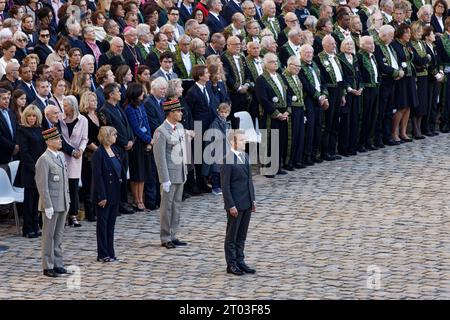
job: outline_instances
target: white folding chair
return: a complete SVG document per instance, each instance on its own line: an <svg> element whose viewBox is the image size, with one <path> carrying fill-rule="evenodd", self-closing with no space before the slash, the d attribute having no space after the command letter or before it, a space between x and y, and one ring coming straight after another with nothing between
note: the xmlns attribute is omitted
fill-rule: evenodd
<svg viewBox="0 0 450 320"><path fill-rule="evenodd" d="M240 111L242 112L238 112L234 113L234 117L239 118L239 128L240 130L244 130L246 133L246 137L249 143L260 143L261 141L261 134L258 127L258 122L256 122L256 130L253 124L253 122L249 113L245 111Z"/></svg>
<svg viewBox="0 0 450 320"><path fill-rule="evenodd" d="M10 180L6 172L3 168L0 168L0 205L4 205L13 204L13 208L15 220L16 225L17 233L20 234L20 223L16 205L16 202L23 202L23 193L21 194L13 190Z"/></svg>
<svg viewBox="0 0 450 320"><path fill-rule="evenodd" d="M19 187L14 187L14 183L17 173L20 161L18 160L10 162L8 164L10 170L11 176L11 183L12 187L15 192L24 193L24 189Z"/></svg>

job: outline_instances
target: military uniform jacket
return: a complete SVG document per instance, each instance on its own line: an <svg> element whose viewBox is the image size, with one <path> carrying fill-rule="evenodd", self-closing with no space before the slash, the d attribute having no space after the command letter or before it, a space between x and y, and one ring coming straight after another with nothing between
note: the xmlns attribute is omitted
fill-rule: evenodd
<svg viewBox="0 0 450 320"><path fill-rule="evenodd" d="M36 172L35 177L36 184L39 194L39 210L44 211L49 208L53 208L54 212L64 212L68 211L70 202L68 183L68 175L63 153L58 152L59 159L49 150L47 149L36 162L35 171Z"/></svg>
<svg viewBox="0 0 450 320"><path fill-rule="evenodd" d="M153 145L153 151L158 174L159 180L162 182L166 182L170 181L173 184L182 184L186 181L187 177L185 133L183 125L179 123L176 124L176 130L168 121L164 121L156 130L154 134Z"/></svg>

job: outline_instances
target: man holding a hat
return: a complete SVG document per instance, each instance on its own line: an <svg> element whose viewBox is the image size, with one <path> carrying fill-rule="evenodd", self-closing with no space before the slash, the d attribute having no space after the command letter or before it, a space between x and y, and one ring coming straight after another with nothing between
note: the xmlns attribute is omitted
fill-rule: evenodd
<svg viewBox="0 0 450 320"><path fill-rule="evenodd" d="M62 240L63 232L70 201L68 185L68 178L66 166L63 154L57 151L62 147L62 140L57 128L54 127L42 132L43 137L47 145L47 149L37 161L35 179L39 195L39 210L43 213L42 248L42 255L43 275L50 277L56 277L67 272L63 265L62 246Z"/></svg>
<svg viewBox="0 0 450 320"><path fill-rule="evenodd" d="M182 119L182 107L179 100L170 100L162 103L166 116L165 121L156 129L153 139L153 149L155 161L161 186L161 194L160 217L161 224L160 237L162 245L168 249L186 245L187 243L179 240L176 236L179 224L180 206L182 200L183 186L187 178L185 134L183 125L179 123Z"/></svg>

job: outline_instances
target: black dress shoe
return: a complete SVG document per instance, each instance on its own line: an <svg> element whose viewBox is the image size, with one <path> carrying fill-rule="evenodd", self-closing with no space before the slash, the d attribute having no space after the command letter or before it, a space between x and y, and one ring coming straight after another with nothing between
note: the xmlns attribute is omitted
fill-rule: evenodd
<svg viewBox="0 0 450 320"><path fill-rule="evenodd" d="M62 267L54 267L53 270L55 272L58 274L66 274L68 273L66 269Z"/></svg>
<svg viewBox="0 0 450 320"><path fill-rule="evenodd" d="M185 246L188 244L185 242L178 240L180 239L175 239L171 241L173 242L172 243L177 246Z"/></svg>
<svg viewBox="0 0 450 320"><path fill-rule="evenodd" d="M301 163L296 163L298 164L294 164L294 168L298 169L302 169L307 167L305 165Z"/></svg>
<svg viewBox="0 0 450 320"><path fill-rule="evenodd" d="M294 171L294 167L293 166L288 164L289 165L285 165L283 168L288 171Z"/></svg>
<svg viewBox="0 0 450 320"><path fill-rule="evenodd" d="M37 238L38 236L39 235L34 232L31 232L23 235L23 236L27 238Z"/></svg>
<svg viewBox="0 0 450 320"><path fill-rule="evenodd" d="M58 277L58 274L52 269L45 269L47 270L43 270L43 275L45 275L45 276L54 278Z"/></svg>
<svg viewBox="0 0 450 320"><path fill-rule="evenodd" d="M165 242L161 244L161 246L166 247L168 249L176 248L176 247L173 242L169 241L167 242Z"/></svg>
<svg viewBox="0 0 450 320"><path fill-rule="evenodd" d="M69 216L68 219L68 225L74 227L80 227L82 226L78 221L76 217L77 216Z"/></svg>
<svg viewBox="0 0 450 320"><path fill-rule="evenodd" d="M100 262L105 262L103 263L107 262L110 262L111 260L111 258L110 257L106 257L104 258L97 258L97 261Z"/></svg>
<svg viewBox="0 0 450 320"><path fill-rule="evenodd" d="M400 142L396 141L392 139L387 141L386 140L385 145L391 146L395 146L400 144Z"/></svg>
<svg viewBox="0 0 450 320"><path fill-rule="evenodd" d="M409 138L404 138L400 137L401 141L408 143L414 141L412 139L408 137Z"/></svg>
<svg viewBox="0 0 450 320"><path fill-rule="evenodd" d="M434 137L435 136L439 135L439 132L435 131L436 132L433 132Z"/></svg>
<svg viewBox="0 0 450 320"><path fill-rule="evenodd" d="M275 175L265 175L266 178L275 178Z"/></svg>
<svg viewBox="0 0 450 320"><path fill-rule="evenodd" d="M378 150L378 148L371 144L369 144L364 147L368 150L373 150L371 151L375 150Z"/></svg>
<svg viewBox="0 0 450 320"><path fill-rule="evenodd" d="M311 158L308 158L304 160L303 164L306 166L312 166L316 163L312 160L311 159Z"/></svg>
<svg viewBox="0 0 450 320"><path fill-rule="evenodd" d="M240 276L244 274L244 272L235 265L231 265L227 266L227 273L229 273Z"/></svg>
<svg viewBox="0 0 450 320"><path fill-rule="evenodd" d="M385 148L385 145L382 143L377 143L376 142L375 147L379 149Z"/></svg>
<svg viewBox="0 0 450 320"><path fill-rule="evenodd" d="M414 136L413 138L416 140L420 140L425 139L425 136L421 135L422 136Z"/></svg>
<svg viewBox="0 0 450 320"><path fill-rule="evenodd" d="M183 197L186 199L191 198L191 195L190 194L186 192L187 193L183 193Z"/></svg>
<svg viewBox="0 0 450 320"><path fill-rule="evenodd" d="M326 161L334 161L335 159L335 157L329 154L326 154L322 156L322 159Z"/></svg>
<svg viewBox="0 0 450 320"><path fill-rule="evenodd" d="M248 273L252 274L256 273L256 270L251 268L244 263L239 263L238 262L237 267L246 273Z"/></svg>
<svg viewBox="0 0 450 320"><path fill-rule="evenodd" d="M434 133L432 132L424 132L423 134L428 137L430 137L434 136Z"/></svg>
<svg viewBox="0 0 450 320"><path fill-rule="evenodd" d="M363 153L367 152L367 150L364 146L360 146L357 150L358 152Z"/></svg>
<svg viewBox="0 0 450 320"><path fill-rule="evenodd" d="M343 158L341 156L337 155L332 155L333 158L334 156L335 160L340 160Z"/></svg>
<svg viewBox="0 0 450 320"><path fill-rule="evenodd" d="M288 173L286 171L279 169L281 170L278 170L277 174L280 175L285 175Z"/></svg>

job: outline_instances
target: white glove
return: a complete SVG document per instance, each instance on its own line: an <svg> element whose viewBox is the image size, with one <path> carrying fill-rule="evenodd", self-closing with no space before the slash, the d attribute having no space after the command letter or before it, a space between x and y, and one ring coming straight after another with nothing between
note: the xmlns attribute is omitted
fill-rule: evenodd
<svg viewBox="0 0 450 320"><path fill-rule="evenodd" d="M54 212L53 208L45 208L45 213L48 219L52 219L52 217L54 213Z"/></svg>
<svg viewBox="0 0 450 320"><path fill-rule="evenodd" d="M170 190L171 182L169 181L165 182L163 182L162 185L163 189L165 192L169 192Z"/></svg>

